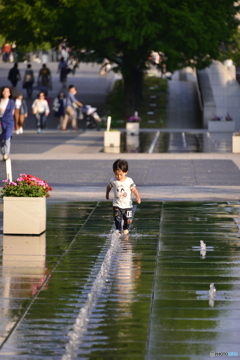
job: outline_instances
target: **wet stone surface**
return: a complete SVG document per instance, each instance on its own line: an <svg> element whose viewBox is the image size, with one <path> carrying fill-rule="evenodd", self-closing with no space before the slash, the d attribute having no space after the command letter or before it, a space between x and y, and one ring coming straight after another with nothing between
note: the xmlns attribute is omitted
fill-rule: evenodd
<svg viewBox="0 0 240 360"><path fill-rule="evenodd" d="M159 129L159 134L155 142L155 137L157 133L153 131L149 132L140 132L139 135L134 135L121 134L121 153L146 153L150 152L157 153L232 153L232 133L213 133L198 131L186 131L178 132L176 131L172 132L170 131L166 132L163 130Z"/></svg>
<svg viewBox="0 0 240 360"><path fill-rule="evenodd" d="M134 207L134 220L129 236L119 238L113 231L112 207L109 202L94 202L76 203L49 203L48 208L47 231L39 237L23 236L1 236L2 254L0 260L1 271L0 286L1 309L0 314L0 359L87 359L91 360L140 359L154 360L159 359L210 359L210 351L240 353L239 339L240 335L240 262L239 203L169 202L146 202ZM209 293L210 283L214 283L216 290L214 294ZM205 252L200 247L200 239L206 244Z"/></svg>

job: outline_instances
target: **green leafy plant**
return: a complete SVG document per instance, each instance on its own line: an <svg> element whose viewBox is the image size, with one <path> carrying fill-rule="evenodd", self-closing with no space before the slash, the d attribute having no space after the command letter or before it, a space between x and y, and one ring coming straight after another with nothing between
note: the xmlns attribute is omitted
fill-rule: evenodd
<svg viewBox="0 0 240 360"><path fill-rule="evenodd" d="M20 174L19 178L15 181L9 182L8 180L4 180L1 182L5 183L2 190L1 191L1 197L5 197L3 196L10 197L49 197L49 191L52 191L52 187L45 181L32 175Z"/></svg>
<svg viewBox="0 0 240 360"><path fill-rule="evenodd" d="M141 118L140 126L143 130L143 128L161 128L166 127L166 117L167 102L168 80L158 77L145 75L143 85L143 96L139 110L139 115ZM125 122L129 120L124 116L123 101L123 80L116 80L115 84L112 90L108 95L104 106L102 112L106 117L109 115L112 117L111 127L114 128L125 127ZM154 108L154 116L150 117L148 113L152 109L149 104L154 101L158 105ZM152 95L155 96L154 100L150 100ZM149 122L149 120L154 120L156 121Z"/></svg>

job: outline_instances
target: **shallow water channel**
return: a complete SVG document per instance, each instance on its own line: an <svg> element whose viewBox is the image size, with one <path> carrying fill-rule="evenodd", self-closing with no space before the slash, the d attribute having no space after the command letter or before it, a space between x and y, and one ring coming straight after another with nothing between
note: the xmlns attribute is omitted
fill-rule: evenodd
<svg viewBox="0 0 240 360"><path fill-rule="evenodd" d="M158 129L160 130L146 132L142 131L137 135L128 135L125 133L121 133L121 147L118 152L125 153L232 153L232 133L210 133L204 130L188 131L177 131L167 130L169 131Z"/></svg>
<svg viewBox="0 0 240 360"><path fill-rule="evenodd" d="M112 208L109 202L69 203L48 203L47 232L39 237L23 236L1 236L2 253L1 258L0 299L1 303L0 314L0 359L80 359L99 360L136 359L141 360L176 359L210 359L210 352L221 352L221 358L226 358L228 353L240 358L240 224L240 203L172 202L145 202L135 207L133 224L129 237L118 238L113 232ZM210 283L214 283L217 292L212 296L208 295ZM200 239L206 244L206 252L200 249Z"/></svg>

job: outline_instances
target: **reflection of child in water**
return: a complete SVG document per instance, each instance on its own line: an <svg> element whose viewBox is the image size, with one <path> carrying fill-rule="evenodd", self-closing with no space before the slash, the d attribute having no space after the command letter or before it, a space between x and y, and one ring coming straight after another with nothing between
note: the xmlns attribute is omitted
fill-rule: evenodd
<svg viewBox="0 0 240 360"><path fill-rule="evenodd" d="M129 227L132 222L132 201L131 197L132 193L135 195L137 203L140 204L141 200L139 193L132 179L126 176L128 172L128 164L126 160L119 159L114 162L113 167L114 177L112 177L106 189L106 199L109 199L109 193L113 187L114 192L113 207L113 212L116 229L122 234L122 219L123 221L123 233L127 235L129 231Z"/></svg>

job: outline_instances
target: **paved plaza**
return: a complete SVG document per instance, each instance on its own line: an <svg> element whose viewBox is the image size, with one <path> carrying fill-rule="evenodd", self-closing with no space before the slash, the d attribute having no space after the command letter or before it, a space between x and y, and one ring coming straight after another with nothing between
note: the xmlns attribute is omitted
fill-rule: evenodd
<svg viewBox="0 0 240 360"><path fill-rule="evenodd" d="M28 173L33 174L44 179L52 185L54 190L49 201L58 200L104 200L105 187L112 175L112 164L116 158L123 157L129 161L129 174L135 181L142 195L143 200L153 199L160 200L192 200L196 199L227 200L238 200L240 192L240 160L238 154L226 153L163 153L159 154L137 153L111 154L103 153L103 131L89 131L82 133L71 132L64 134L57 130L47 132L39 136L35 132L28 130L22 135L13 137L11 157L13 177L14 180L21 173ZM5 164L2 163L0 169L1 178L5 179Z"/></svg>

